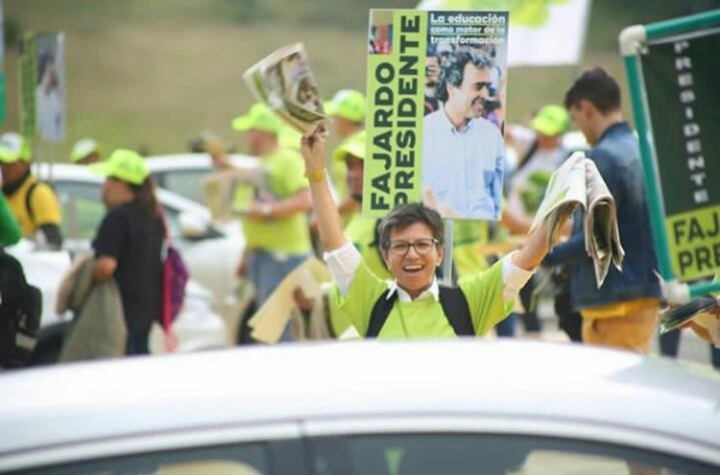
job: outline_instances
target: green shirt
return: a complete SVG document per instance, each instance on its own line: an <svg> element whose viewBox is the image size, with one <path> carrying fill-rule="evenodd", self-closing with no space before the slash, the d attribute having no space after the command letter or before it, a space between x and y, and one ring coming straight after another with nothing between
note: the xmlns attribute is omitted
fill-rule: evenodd
<svg viewBox="0 0 720 475"><path fill-rule="evenodd" d="M7 246L12 245L18 242L22 236L20 227L11 210L4 195L0 194L0 246Z"/></svg>
<svg viewBox="0 0 720 475"><path fill-rule="evenodd" d="M440 302L431 297L414 300L410 302L402 302L398 298L378 336L379 339L450 338L456 336L442 309ZM511 312L514 300L504 301L503 292L502 261L498 261L486 271L460 279L458 284L467 299L474 327L477 335L483 335ZM361 335L365 335L368 329L371 311L388 286L387 282L379 278L370 271L367 265L362 262L350 284L347 295L341 297L341 307Z"/></svg>
<svg viewBox="0 0 720 475"><path fill-rule="evenodd" d="M311 246L306 213L300 212L292 216L261 221L245 219L242 222L248 248L263 249L272 252L285 252L291 254L305 254L311 251ZM266 191L270 192L279 202L309 187L307 180L303 176L304 166L302 158L298 152L290 149L279 148L262 158L268 170L267 175Z"/></svg>

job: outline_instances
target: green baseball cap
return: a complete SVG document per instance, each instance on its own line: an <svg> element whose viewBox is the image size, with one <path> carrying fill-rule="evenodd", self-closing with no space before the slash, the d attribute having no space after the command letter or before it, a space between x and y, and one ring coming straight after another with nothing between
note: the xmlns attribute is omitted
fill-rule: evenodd
<svg viewBox="0 0 720 475"><path fill-rule="evenodd" d="M146 164L142 156L133 151L125 149L116 149L106 161L98 163L92 164L89 167L91 171L99 175L118 179L136 185L142 184L150 174Z"/></svg>
<svg viewBox="0 0 720 475"><path fill-rule="evenodd" d="M250 109L247 114L235 118L232 122L232 129L243 132L251 130L258 130L274 134L279 134L284 125L281 119L267 106L261 103L256 103Z"/></svg>
<svg viewBox="0 0 720 475"><path fill-rule="evenodd" d="M533 129L543 135L552 137L563 133L567 131L570 125L570 116L566 109L558 105L546 105L539 110L532 120L531 125Z"/></svg>
<svg viewBox="0 0 720 475"><path fill-rule="evenodd" d="M366 98L361 92L351 89L343 89L338 91L330 101L324 104L325 113L330 116L340 117L359 124L365 120L366 110Z"/></svg>
<svg viewBox="0 0 720 475"><path fill-rule="evenodd" d="M8 132L0 135L0 163L10 164L20 161L30 161L31 157L30 146L29 142L20 134L13 132Z"/></svg>
<svg viewBox="0 0 720 475"><path fill-rule="evenodd" d="M70 155L70 160L73 162L77 162L87 157L93 153L100 154L99 144L94 140L89 138L85 138L76 142L74 145Z"/></svg>
<svg viewBox="0 0 720 475"><path fill-rule="evenodd" d="M360 131L350 136L337 147L333 152L333 159L337 161L344 161L347 156L351 155L360 159L364 160L366 155L366 131Z"/></svg>

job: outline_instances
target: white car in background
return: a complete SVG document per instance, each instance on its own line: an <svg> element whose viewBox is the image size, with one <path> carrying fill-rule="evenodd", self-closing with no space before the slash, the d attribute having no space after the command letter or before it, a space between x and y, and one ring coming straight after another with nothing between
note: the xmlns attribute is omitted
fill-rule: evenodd
<svg viewBox="0 0 720 475"><path fill-rule="evenodd" d="M151 174L155 177L159 186L167 190L180 195L202 205L206 203L202 185L203 176L216 171L208 154L200 153L187 153L179 154L147 157L146 162ZM228 156L230 164L241 169L256 170L262 165L256 157L246 155L232 154Z"/></svg>
<svg viewBox="0 0 720 475"><path fill-rule="evenodd" d="M35 370L0 374L0 472L64 475L71 474L403 475L501 475L652 474L717 475L720 471L720 375L709 368L690 368L676 361L578 345L503 340L483 341L469 339L464 341L384 342L373 341L278 345L154 358L138 358L68 366L51 371Z"/></svg>
<svg viewBox="0 0 720 475"><path fill-rule="evenodd" d="M42 309L41 324L37 344L30 362L30 366L55 363L59 355L64 337L70 327L73 316L70 311L59 316L55 310L58 291L62 279L71 266L69 253L62 251L40 251L34 249L34 244L25 239L16 245L5 249L22 263L25 276L29 283L39 288L42 294ZM183 307L173 324L173 329L178 339L177 351L184 352L218 348L227 346L226 328L223 318L212 311L212 295L209 291L190 279L186 288L185 299ZM150 348L153 353L165 353L162 331L157 324L151 333Z"/></svg>
<svg viewBox="0 0 720 475"><path fill-rule="evenodd" d="M244 237L241 232L230 233L213 225L207 208L172 192L158 188L157 197L164 210L172 241L179 249L190 271L192 279L212 292L214 308L227 319L234 318L236 303L227 299L238 283L236 273L245 245ZM105 207L100 198L103 178L94 174L85 166L61 164L41 164L37 176L53 185L62 207L64 248L74 253L90 249L90 243L105 212Z"/></svg>

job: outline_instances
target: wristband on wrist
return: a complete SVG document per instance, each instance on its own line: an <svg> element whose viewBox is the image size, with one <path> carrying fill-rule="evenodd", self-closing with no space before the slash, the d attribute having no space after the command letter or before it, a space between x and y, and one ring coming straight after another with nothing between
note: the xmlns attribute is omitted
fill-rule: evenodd
<svg viewBox="0 0 720 475"><path fill-rule="evenodd" d="M304 175L309 181L314 182L319 182L325 180L326 172L324 168L323 169L310 171L311 170L305 171Z"/></svg>

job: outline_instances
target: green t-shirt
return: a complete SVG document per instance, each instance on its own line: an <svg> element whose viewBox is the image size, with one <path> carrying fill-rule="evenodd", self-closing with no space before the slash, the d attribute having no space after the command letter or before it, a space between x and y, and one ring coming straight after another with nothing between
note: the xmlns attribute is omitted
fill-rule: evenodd
<svg viewBox="0 0 720 475"><path fill-rule="evenodd" d="M351 218L344 230L345 235L360 253L369 269L379 278L385 280L393 280L394 278L390 271L385 265L377 247L373 242L375 238L375 233L376 219L364 217L356 213ZM338 290L334 289L329 295L330 315L330 319L333 331L338 336L344 332L351 324L349 317L340 309L342 297Z"/></svg>
<svg viewBox="0 0 720 475"><path fill-rule="evenodd" d="M381 339L448 338L456 336L443 311L441 303L430 297L402 303L398 298L378 336ZM513 308L514 299L505 302L503 296L502 261L498 261L486 271L460 279L458 283L467 300L476 334L482 335L507 316ZM375 276L363 261L359 267L356 274L350 284L347 295L341 297L341 309L350 319L352 323L361 335L365 335L368 329L371 312L376 303L388 286L387 282Z"/></svg>
<svg viewBox="0 0 720 475"><path fill-rule="evenodd" d="M0 246L9 246L18 242L22 236L20 226L13 214L8 204L4 195L0 194Z"/></svg>
<svg viewBox="0 0 720 475"><path fill-rule="evenodd" d="M478 253L477 247L482 244L488 242L488 225L486 221L455 220L453 223L453 260L460 278L479 273L487 269L488 265L484 256Z"/></svg>
<svg viewBox="0 0 720 475"><path fill-rule="evenodd" d="M298 213L293 216L262 221L243 219L242 222L248 248L258 248L273 252L285 252L291 254L305 254L311 251L311 244L307 222L307 217L305 213ZM283 200L302 190L307 189L309 185L303 174L304 168L302 158L298 152L290 149L280 148L262 158L267 168L266 191L272 193L277 200Z"/></svg>

